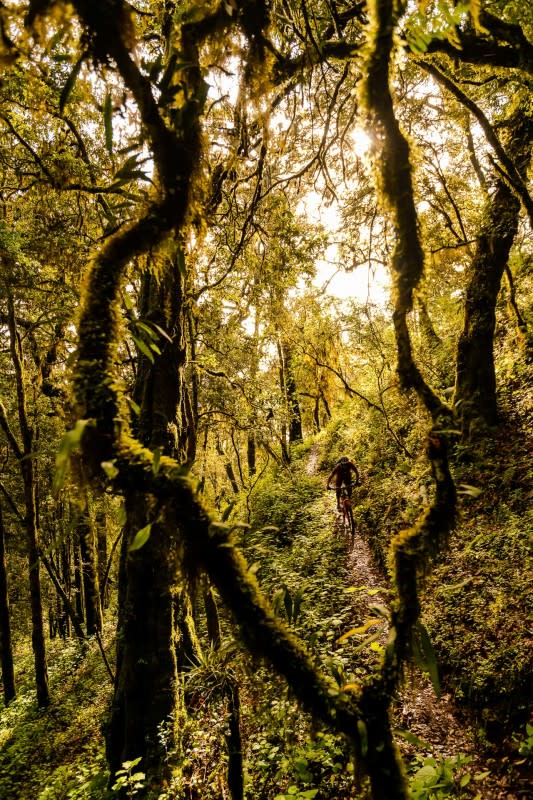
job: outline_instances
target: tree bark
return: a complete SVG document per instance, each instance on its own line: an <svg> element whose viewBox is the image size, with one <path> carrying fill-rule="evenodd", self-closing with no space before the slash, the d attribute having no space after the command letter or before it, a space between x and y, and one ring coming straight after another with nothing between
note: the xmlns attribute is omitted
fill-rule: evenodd
<svg viewBox="0 0 533 800"><path fill-rule="evenodd" d="M72 538L72 544L74 579L73 581L74 585L75 598L74 602L76 614L79 620L84 620L85 616L82 571L82 567L78 534L77 530L74 530L74 534Z"/></svg>
<svg viewBox="0 0 533 800"><path fill-rule="evenodd" d="M16 697L16 690L11 635L9 600L5 546L5 534L2 507L0 503L0 653L4 694L4 701L6 706Z"/></svg>
<svg viewBox="0 0 533 800"><path fill-rule="evenodd" d="M496 179L495 189L488 201L474 256L468 270L464 312L463 329L458 342L456 368L455 401L464 436L468 438L480 429L497 424L498 414L493 344L496 321L496 305L502 278L508 263L509 254L518 228L520 203L504 178ZM531 140L533 136L533 121L524 108L509 122L509 139L508 152L521 176L525 175L531 159Z"/></svg>
<svg viewBox="0 0 533 800"><path fill-rule="evenodd" d="M151 507L149 499L132 486L125 496L127 520L122 544L119 574L119 609L116 676L111 721L107 743L107 753L112 775L126 759L142 757L142 768L152 786L161 786L169 776L168 752L180 751L180 711L183 707L179 662L187 660L180 650L186 647L180 626L187 615L182 594L177 587L181 558L178 535L179 522L171 512L161 512ZM161 356L152 361L140 353L133 397L140 407L137 435L144 445L186 463L193 449L190 439L195 433L183 419L184 394L187 390L184 379L186 351L184 331L183 278L175 263L168 261L163 275L144 274L138 315L156 324L168 333L171 340L164 339ZM149 540L139 549L129 550L137 532L151 523Z"/></svg>
<svg viewBox="0 0 533 800"><path fill-rule="evenodd" d="M109 591L105 580L105 576L108 559L107 526L107 518L104 510L100 510L96 513L95 522L96 548L98 579L98 584L100 595L100 606L102 610L107 607L109 599Z"/></svg>
<svg viewBox="0 0 533 800"><path fill-rule="evenodd" d="M281 337L278 341L278 349L280 361L280 383L282 391L285 395L288 415L288 433L289 445L293 443L302 442L303 438L301 414L297 391L297 386L294 371L292 350L290 344Z"/></svg>
<svg viewBox="0 0 533 800"><path fill-rule="evenodd" d="M77 614L69 599L67 594L61 584L56 571L53 565L47 558L45 554L41 551L40 558L47 571L61 601L64 611L66 617L72 624L77 636L80 640L85 638L81 623L81 619ZM68 626L64 625L64 634L61 638L65 638ZM62 610L58 603L58 611ZM59 626L59 615L58 618L58 629L60 633Z"/></svg>
<svg viewBox="0 0 533 800"><path fill-rule="evenodd" d="M233 467L219 440L217 440L216 448L218 453L224 460L224 468L234 494L239 494L239 488Z"/></svg>
<svg viewBox="0 0 533 800"><path fill-rule="evenodd" d="M230 792L231 800L243 800L244 796L244 783L241 728L240 699L238 682L233 679L229 679L227 685L228 713L229 711L228 726L228 730L226 736L226 741L228 753L228 787Z"/></svg>
<svg viewBox="0 0 533 800"><path fill-rule="evenodd" d="M174 533L178 521L167 518L152 525L150 538L140 550L128 552L128 548L138 530L146 525L146 502L144 497L137 495L127 499L128 524L123 543L120 627L117 638L117 669L108 744L108 757L112 774L119 768L123 761L141 756L144 760L142 766L152 785L161 785L169 776L170 765L166 762L166 749L172 751L177 739L177 732L174 726L174 714L179 705L179 679L176 660L175 641L176 628L173 597L178 555ZM163 744L160 734L164 726L166 739Z"/></svg>
<svg viewBox="0 0 533 800"><path fill-rule="evenodd" d="M89 515L83 511L77 525L77 530L80 546L83 588L85 603L85 618L87 635L92 635L102 630L102 621L95 541L94 533Z"/></svg>
<svg viewBox="0 0 533 800"><path fill-rule="evenodd" d="M19 426L22 443L21 448L11 432L8 437L19 462L24 489L26 538L29 567L29 581L32 630L32 645L34 658L37 700L39 707L49 706L50 699L47 667L38 551L39 545L35 472L34 436L28 417L21 345L16 327L14 302L12 296L8 294L10 349L15 375Z"/></svg>
<svg viewBox="0 0 533 800"><path fill-rule="evenodd" d="M248 473L250 477L256 475L256 456L257 450L255 434L249 431L247 439L247 459Z"/></svg>

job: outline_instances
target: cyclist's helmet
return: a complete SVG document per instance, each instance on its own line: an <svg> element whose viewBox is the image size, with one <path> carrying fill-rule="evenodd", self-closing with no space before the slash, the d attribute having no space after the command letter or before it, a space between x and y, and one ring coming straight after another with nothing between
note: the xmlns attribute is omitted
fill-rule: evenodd
<svg viewBox="0 0 533 800"><path fill-rule="evenodd" d="M340 464L344 464L348 463L349 460L348 457L344 456L340 458L338 463Z"/></svg>

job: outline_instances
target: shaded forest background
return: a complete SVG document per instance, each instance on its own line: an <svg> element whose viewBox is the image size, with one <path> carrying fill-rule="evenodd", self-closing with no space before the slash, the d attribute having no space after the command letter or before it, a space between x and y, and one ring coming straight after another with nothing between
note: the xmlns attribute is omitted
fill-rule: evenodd
<svg viewBox="0 0 533 800"><path fill-rule="evenodd" d="M0 3L0 281L0 648L4 702L0 720L0 798L339 798L526 798L533 746L531 718L531 329L533 201L531 195L533 8L514 2L251 2L36 1ZM476 757L435 752L410 729L399 699L410 680L416 694L423 674L450 700L475 742ZM383 581L378 602L375 587L354 584L325 480L338 457L352 456L362 476L353 498L359 535L368 544ZM349 288L361 274L357 296L329 291L343 275ZM376 290L388 273L391 291ZM353 596L369 597L363 611Z"/></svg>

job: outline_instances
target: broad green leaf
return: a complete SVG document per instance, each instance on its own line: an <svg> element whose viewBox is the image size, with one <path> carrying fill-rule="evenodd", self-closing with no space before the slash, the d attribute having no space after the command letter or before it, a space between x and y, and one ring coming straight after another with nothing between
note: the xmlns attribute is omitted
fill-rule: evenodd
<svg viewBox="0 0 533 800"><path fill-rule="evenodd" d="M135 326L136 328L144 331L151 339L156 340L159 338L157 333L154 329L151 324L147 324L147 323L141 320L135 320Z"/></svg>
<svg viewBox="0 0 533 800"><path fill-rule="evenodd" d="M272 598L272 606L275 613L279 613L284 597L284 589L277 589Z"/></svg>
<svg viewBox="0 0 533 800"><path fill-rule="evenodd" d="M115 180L117 179L130 177L132 171L136 169L138 165L139 153L135 153L129 157L113 176Z"/></svg>
<svg viewBox="0 0 533 800"><path fill-rule="evenodd" d="M133 307L133 302L131 298L128 293L124 293L122 297L125 306L128 311L133 311L134 305Z"/></svg>
<svg viewBox="0 0 533 800"><path fill-rule="evenodd" d="M182 248L179 248L177 252L177 266L179 271L182 275L186 276L187 272L185 257L184 253Z"/></svg>
<svg viewBox="0 0 533 800"><path fill-rule="evenodd" d="M154 475L158 475L157 474L159 470L160 462L162 451L162 447L157 447L153 452L152 471Z"/></svg>
<svg viewBox="0 0 533 800"><path fill-rule="evenodd" d="M437 697L441 697L441 690L438 672L438 667L435 652L426 628L421 622L417 622L415 626L414 649L415 659L416 661L418 656L418 663L420 667L428 673Z"/></svg>
<svg viewBox="0 0 533 800"><path fill-rule="evenodd" d="M138 550L144 546L148 540L150 536L151 532L152 523L150 523L144 527L137 532L129 548L129 552Z"/></svg>
<svg viewBox="0 0 533 800"><path fill-rule="evenodd" d="M139 351L145 355L151 363L154 363L154 356L152 352L146 343L141 339L137 337L133 336L132 337Z"/></svg>
<svg viewBox="0 0 533 800"><path fill-rule="evenodd" d="M284 595L283 600L288 622L291 623L292 621L293 607L293 603L291 594L288 587L284 586Z"/></svg>
<svg viewBox="0 0 533 800"><path fill-rule="evenodd" d="M231 512L235 506L235 502L233 499L226 507L223 512L221 516L222 521L225 522L227 521L231 513Z"/></svg>
<svg viewBox="0 0 533 800"><path fill-rule="evenodd" d="M139 416L141 412L140 406L132 399L128 396L126 396L126 399L131 408L131 409L136 416Z"/></svg>
<svg viewBox="0 0 533 800"><path fill-rule="evenodd" d="M83 53L74 65L61 92L59 103L59 114L62 115L71 93L75 85L79 73L85 57L85 53Z"/></svg>
<svg viewBox="0 0 533 800"><path fill-rule="evenodd" d="M363 758L367 755L368 749L368 739L367 728L365 722L361 719L357 719L357 727L359 735L360 740L361 754Z"/></svg>
<svg viewBox="0 0 533 800"><path fill-rule="evenodd" d="M402 729L395 729L393 732L394 735L402 738L409 743L422 750L430 748L429 744L419 737L414 734L410 731Z"/></svg>
<svg viewBox="0 0 533 800"><path fill-rule="evenodd" d="M74 428L65 433L61 440L56 457L55 466L56 468L53 483L53 487L54 491L58 491L63 486L68 466L70 454L79 447L84 432L87 426L93 422L89 419L80 419L76 421Z"/></svg>

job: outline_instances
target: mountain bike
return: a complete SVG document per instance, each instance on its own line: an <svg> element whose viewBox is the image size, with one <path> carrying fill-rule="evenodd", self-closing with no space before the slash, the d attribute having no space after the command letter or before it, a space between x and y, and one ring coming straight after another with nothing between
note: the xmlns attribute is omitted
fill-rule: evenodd
<svg viewBox="0 0 533 800"><path fill-rule="evenodd" d="M353 514L352 500L349 494L349 489L358 484L341 485L339 500L340 512L342 515L342 527L344 532L350 535L350 539L352 544L355 536L355 522ZM336 490L336 487L328 487L327 488L332 490Z"/></svg>

